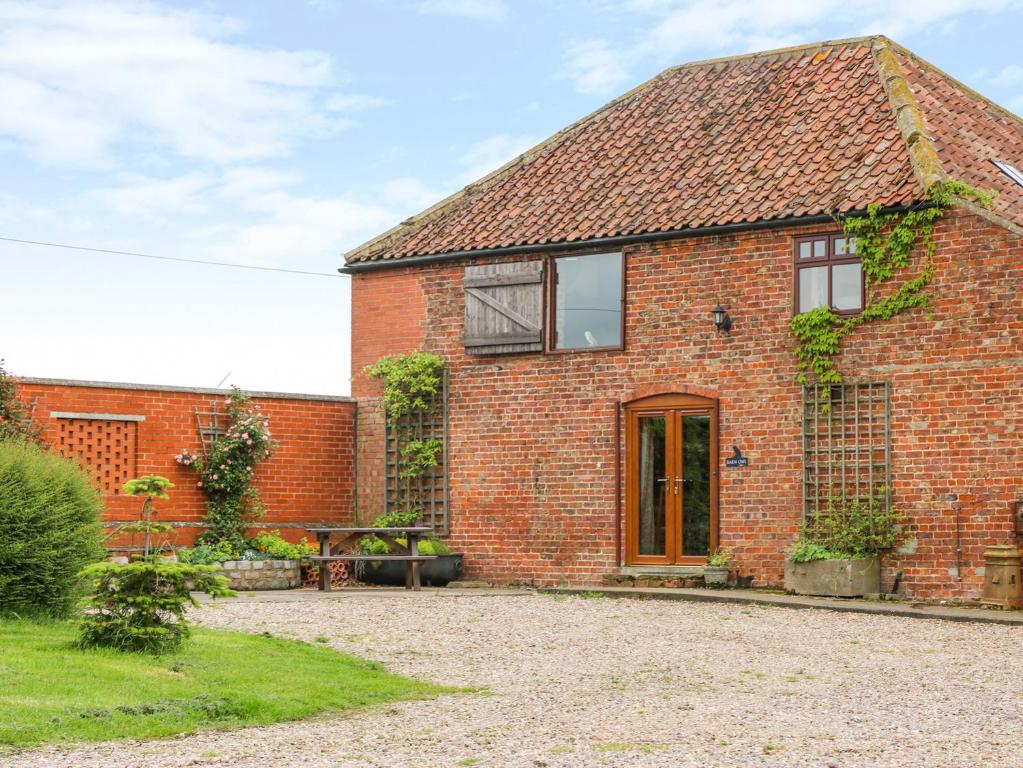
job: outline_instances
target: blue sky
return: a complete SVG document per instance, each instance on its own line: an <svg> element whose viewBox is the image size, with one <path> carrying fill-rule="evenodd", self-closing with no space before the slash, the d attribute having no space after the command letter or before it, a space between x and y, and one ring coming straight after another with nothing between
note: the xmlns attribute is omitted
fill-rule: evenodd
<svg viewBox="0 0 1023 768"><path fill-rule="evenodd" d="M1019 43L1023 2L778 0L769 4L747 0L638 0L578 2L515 0L320 0L280 2L0 2L0 236L182 257L333 273L342 261L340 254L465 184L668 66L692 60L862 34L884 33L1015 112L1023 113L1023 59ZM246 388L342 394L349 392L349 279L227 269L0 243L0 356L21 375L210 386L224 379Z"/></svg>

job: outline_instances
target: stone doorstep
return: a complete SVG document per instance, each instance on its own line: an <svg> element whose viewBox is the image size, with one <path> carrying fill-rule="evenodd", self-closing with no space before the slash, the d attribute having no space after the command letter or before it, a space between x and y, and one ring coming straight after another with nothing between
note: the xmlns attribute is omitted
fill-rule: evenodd
<svg viewBox="0 0 1023 768"><path fill-rule="evenodd" d="M673 567L622 567L618 573L611 573L602 575L602 583L607 587L644 588L696 588L704 586L704 566L675 566Z"/></svg>
<svg viewBox="0 0 1023 768"><path fill-rule="evenodd" d="M609 574L602 577L603 585L609 587L630 588L634 589L665 588L672 589L701 587L704 583L704 576L661 576L647 575L637 576L617 574Z"/></svg>

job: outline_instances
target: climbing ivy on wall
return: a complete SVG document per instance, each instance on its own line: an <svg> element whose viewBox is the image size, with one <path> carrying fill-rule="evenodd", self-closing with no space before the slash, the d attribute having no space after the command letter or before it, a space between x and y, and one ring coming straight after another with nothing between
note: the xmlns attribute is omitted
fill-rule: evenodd
<svg viewBox="0 0 1023 768"><path fill-rule="evenodd" d="M812 375L820 384L837 384L843 380L833 361L840 351L843 339L858 327L867 323L889 319L914 308L930 308L931 296L925 289L933 279L934 227L957 197L971 200L988 207L993 195L956 180L951 179L931 186L927 204L904 212L883 213L880 204L869 204L866 216L845 218L842 222L845 235L855 239L862 266L867 296L864 310L856 316L842 317L830 307L819 307L791 318L790 328L799 343L796 349L800 383L807 383ZM919 247L922 253L919 271L886 296L881 297L879 288L896 274L909 266L912 253Z"/></svg>
<svg viewBox="0 0 1023 768"><path fill-rule="evenodd" d="M441 461L444 443L439 439L422 434L422 421L403 418L417 412L429 411L444 384L442 378L445 361L439 356L425 351L408 354L383 357L364 371L368 376L383 381L382 404L389 427L395 437L397 445L397 493L400 504L409 510L420 511L423 501L419 492L422 478L428 476Z"/></svg>
<svg viewBox="0 0 1023 768"><path fill-rule="evenodd" d="M430 400L439 390L442 384L441 375L445 362L440 356L425 352L418 352L409 354L386 356L364 370L370 378L382 380L383 384L382 404L389 422L393 424L410 411L428 409Z"/></svg>

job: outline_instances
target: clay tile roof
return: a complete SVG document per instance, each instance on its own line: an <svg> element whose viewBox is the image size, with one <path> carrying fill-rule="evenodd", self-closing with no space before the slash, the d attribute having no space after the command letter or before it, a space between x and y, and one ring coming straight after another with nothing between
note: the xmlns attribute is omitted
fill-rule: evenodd
<svg viewBox="0 0 1023 768"><path fill-rule="evenodd" d="M410 257L539 244L555 244L855 211L877 201L887 206L908 205L923 199L929 185L949 176L999 192L994 212L1010 225L1023 226L1023 190L997 169L992 157L1023 168L1023 122L884 37L870 37L693 63L671 68L562 131L481 180L345 255L349 265Z"/></svg>

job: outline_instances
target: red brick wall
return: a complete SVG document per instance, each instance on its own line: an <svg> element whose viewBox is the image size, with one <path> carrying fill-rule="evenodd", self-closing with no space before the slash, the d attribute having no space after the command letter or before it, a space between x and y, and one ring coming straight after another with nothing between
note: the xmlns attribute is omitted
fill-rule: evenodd
<svg viewBox="0 0 1023 768"><path fill-rule="evenodd" d="M356 404L348 398L314 398L260 393L252 402L269 418L272 436L280 444L271 458L258 466L254 481L268 510L264 517L254 522L254 528L279 528L284 537L294 541L302 537L306 526L323 523L342 524L353 520L354 482L354 439ZM155 502L159 520L175 524L171 540L177 544L190 544L202 530L205 497L197 486L197 476L175 462L173 456L185 449L201 451L194 411L209 412L215 402L223 414L226 391L176 388L143 388L138 386L79 382L58 383L42 379L23 379L19 384L20 397L34 408L34 419L44 427L44 437L55 446L59 441L60 420L51 416L53 412L97 413L146 417L137 426L136 476L155 474L165 476L175 484L168 500ZM132 497L105 495L106 519L110 525L138 518L140 501Z"/></svg>
<svg viewBox="0 0 1023 768"><path fill-rule="evenodd" d="M384 510L384 420L379 404L380 385L364 376L363 370L385 355L411 352L422 348L427 320L425 296L421 287L421 272L400 269L389 276L385 282L372 276L356 275L352 282L352 392L362 405L359 410L358 473L357 492L362 521L367 523Z"/></svg>
<svg viewBox="0 0 1023 768"><path fill-rule="evenodd" d="M788 323L792 313L792 236L835 229L834 225L697 237L627 248L626 350L558 355L467 356L462 347L462 261L362 274L353 278L353 371L384 354L424 348L442 354L450 363L450 471L452 543L467 553L467 575L499 581L594 583L602 573L615 572L615 403L657 392L692 392L719 398L721 451L738 444L751 461L746 469L720 468L720 542L735 549L738 569L761 585L781 582L785 554L801 522L801 402ZM973 214L952 211L937 228L933 314L918 311L855 331L839 366L849 380L891 381L894 503L910 520L909 552L887 559L885 587L898 569L905 573L904 590L923 597L976 597L982 583L983 547L1012 536L1011 507L1023 490L1023 240ZM378 432L364 431L359 461L382 466ZM735 324L729 336L716 334L709 312L718 301L727 306ZM382 476L363 473L366 498L379 498ZM355 395L374 411L373 389L356 378ZM963 566L961 583L955 576L957 514Z"/></svg>

